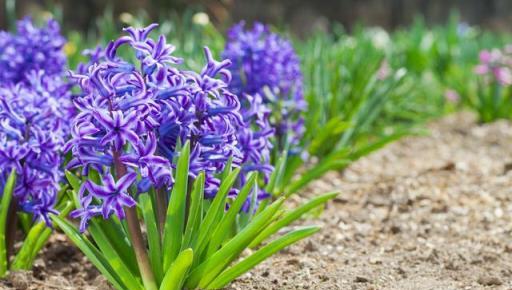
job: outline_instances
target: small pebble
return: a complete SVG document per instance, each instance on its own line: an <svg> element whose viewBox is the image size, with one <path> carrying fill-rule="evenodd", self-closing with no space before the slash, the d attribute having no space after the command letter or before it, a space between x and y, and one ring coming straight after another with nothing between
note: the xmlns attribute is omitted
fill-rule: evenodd
<svg viewBox="0 0 512 290"><path fill-rule="evenodd" d="M368 283L370 280L367 278L363 276L356 276L355 280L353 280L357 283Z"/></svg>
<svg viewBox="0 0 512 290"><path fill-rule="evenodd" d="M498 286L503 284L503 283L500 278L499 278L495 276L480 276L477 281L480 284L486 286Z"/></svg>

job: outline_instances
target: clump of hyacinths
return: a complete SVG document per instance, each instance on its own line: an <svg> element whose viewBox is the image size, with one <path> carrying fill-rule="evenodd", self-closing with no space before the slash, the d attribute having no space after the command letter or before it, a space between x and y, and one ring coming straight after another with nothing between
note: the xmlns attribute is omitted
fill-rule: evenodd
<svg viewBox="0 0 512 290"><path fill-rule="evenodd" d="M479 58L480 62L475 68L475 73L478 78L476 98L468 98L469 105L477 110L481 122L490 122L502 118L510 118L512 107L512 92L511 88L512 82L512 46L508 46L503 49L484 50L480 52Z"/></svg>
<svg viewBox="0 0 512 290"><path fill-rule="evenodd" d="M26 78L30 72L43 70L46 76L62 75L65 70L66 64L66 58L62 50L65 44L66 40L60 33L60 28L56 20L50 19L43 27L37 27L29 17L17 22L17 33L13 34L4 31L0 31L0 82L13 84L30 81Z"/></svg>
<svg viewBox="0 0 512 290"><path fill-rule="evenodd" d="M271 143L257 156L268 165L275 164L282 169L273 193L283 191L287 195L291 195L328 171L342 169L356 159L404 135L404 132L392 132L371 139L367 137L377 126L379 118L386 118L387 108L396 88L403 85L405 73L404 69L392 70L381 49L376 48L374 42L370 40L356 48L349 47L348 41L342 41L338 44L322 38L314 39L303 58L306 67L308 86L308 93L304 93L300 60L290 41L270 31L269 27L260 23L255 23L252 28L247 29L243 21L229 29L223 56L234 62L230 69L234 79L228 87L240 97L244 121L257 115L257 122L253 122L251 127L257 130L259 144ZM366 139L360 143L358 139Z"/></svg>
<svg viewBox="0 0 512 290"><path fill-rule="evenodd" d="M0 32L0 190L0 278L5 276L9 270L13 271L30 269L36 256L51 234L51 224L50 215L56 214L67 215L71 209L64 197L65 186L60 185L63 175L62 167L64 159L61 149L69 133L68 122L72 114L70 99L71 91L62 74L65 68L65 57L62 51L64 39L59 33L59 25L51 19L43 28L35 27L29 18L18 22L18 34L14 35L6 32ZM15 249L14 245L22 240L21 247Z"/></svg>
<svg viewBox="0 0 512 290"><path fill-rule="evenodd" d="M174 47L166 42L165 37L152 38L148 35L155 28L155 24L142 29L126 28L128 35L111 42L96 58L73 75L81 92L73 101L78 113L72 123L71 140L65 145L73 157L69 163L67 177L73 188L76 208L71 217L80 219L80 227L54 215L53 220L77 245L116 289L218 289L284 247L316 232L318 227L309 227L293 230L258 249L244 260L236 261L244 249L257 247L269 237L308 211L333 198L334 194L323 195L290 212L284 206L285 197L276 197L275 201L268 200L258 206L258 196L271 191L279 178L279 170L273 171L260 158L258 150L268 145L254 141L264 137L251 128L265 112L257 111L243 116L238 97L227 89L232 76L227 69L229 61L216 61L205 47L206 66L199 72L186 71L178 67L182 60L172 55ZM262 171L269 175L263 191L257 174ZM88 231L93 242L85 235ZM125 59L119 53L130 57Z"/></svg>
<svg viewBox="0 0 512 290"><path fill-rule="evenodd" d="M69 132L67 124L71 113L64 108L69 101L69 87L58 77L45 76L42 71L29 73L25 78L26 83L13 84L0 86L0 181L2 193L0 204L0 277L4 276L7 270L26 270L30 269L37 254L49 237L52 224L49 216L61 212L65 216L70 210L63 193L66 188L61 186L63 157L61 149ZM14 244L17 240L18 224L23 226L19 229L26 235L22 247L14 253Z"/></svg>
<svg viewBox="0 0 512 290"><path fill-rule="evenodd" d="M245 130L238 130L238 138L243 148L249 148L244 156L249 163L245 163L241 168L258 167L268 181L269 174L274 168L272 164L279 165L280 177L275 187L276 192L281 190L286 176L294 176L297 169L307 157L303 136L305 132L304 115L307 105L303 93L303 79L300 67L300 61L293 48L291 42L275 33L271 32L268 26L256 22L251 29L246 29L244 22L240 22L232 27L228 32L226 43L222 56L232 61L232 65L228 68L233 77L229 85L229 89L239 96L241 104L241 115L246 123ZM259 193L259 197L267 197L273 193L263 190ZM285 162L289 166L284 167Z"/></svg>
<svg viewBox="0 0 512 290"><path fill-rule="evenodd" d="M277 153L286 150L293 154L301 154L300 141L304 131L304 121L302 115L307 106L303 94L303 82L299 59L295 52L291 43L277 34L271 32L268 26L256 22L251 29L245 30L245 23L241 22L230 29L227 36L225 49L222 56L232 61L233 65L228 68L234 77L229 86L229 88L242 99L242 115L251 115L259 104L263 108L259 108L260 120L258 124L263 132L268 132L271 128L275 136Z"/></svg>

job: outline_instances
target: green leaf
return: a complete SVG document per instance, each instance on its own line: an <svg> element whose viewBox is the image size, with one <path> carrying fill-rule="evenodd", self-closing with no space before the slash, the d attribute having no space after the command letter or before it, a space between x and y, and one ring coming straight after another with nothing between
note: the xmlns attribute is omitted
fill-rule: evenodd
<svg viewBox="0 0 512 290"><path fill-rule="evenodd" d="M253 240L249 246L251 248L258 246L261 242L265 240L273 234L277 232L282 228L299 219L302 215L336 197L339 193L327 193L312 199L306 203L295 209L287 213L280 219L267 227Z"/></svg>
<svg viewBox="0 0 512 290"><path fill-rule="evenodd" d="M193 260L193 249L189 248L182 251L171 265L164 278L160 287L160 290L180 290L185 280L186 275L188 270L192 264Z"/></svg>
<svg viewBox="0 0 512 290"><path fill-rule="evenodd" d="M344 168L352 162L352 160L348 159L326 158L306 171L305 173L301 175L299 179L293 182L286 188L285 192L285 196L289 196L296 192L308 184L312 181L320 177L328 171L340 169Z"/></svg>
<svg viewBox="0 0 512 290"><path fill-rule="evenodd" d="M249 193L253 192L256 188L256 183L258 174L254 172L251 172L244 187L240 191L235 200L231 205L228 211L223 217L211 236L209 245L207 253L207 257L211 256L219 247L224 240L231 227L235 224L236 218L247 198Z"/></svg>
<svg viewBox="0 0 512 290"><path fill-rule="evenodd" d="M207 245L211 234L213 230L217 225L221 218L224 213L226 202L226 197L236 180L240 171L240 168L237 168L231 172L226 179L222 181L218 191L216 195L206 213L199 228L197 243L193 246L194 252L196 257L201 257L203 252Z"/></svg>
<svg viewBox="0 0 512 290"><path fill-rule="evenodd" d="M15 271L20 270L30 270L32 266L34 260L36 256L42 248L50 236L52 231L51 229L47 227L44 221L38 221L35 225L31 227L21 247L18 251L11 265L11 270ZM71 202L67 202L63 209L60 209L59 217L63 217L67 216L73 207Z"/></svg>
<svg viewBox="0 0 512 290"><path fill-rule="evenodd" d="M334 138L339 135L350 127L349 123L343 121L341 116L336 116L328 121L323 129L319 131L312 141L309 150L311 154L315 155L319 152L323 152L324 148L329 147L324 145L329 142L329 139Z"/></svg>
<svg viewBox="0 0 512 290"><path fill-rule="evenodd" d="M130 269L132 273L138 273L138 267L133 248L132 247L131 242L128 238L128 234L117 217L111 216L109 220L96 219L92 218L89 228L96 228L103 236L107 238L109 242L122 260ZM93 239L96 239L94 235L93 234Z"/></svg>
<svg viewBox="0 0 512 290"><path fill-rule="evenodd" d="M319 231L320 227L306 227L295 230L271 242L237 264L225 270L204 288L209 289L220 289L224 287L229 283L254 267L275 253L286 247Z"/></svg>
<svg viewBox="0 0 512 290"><path fill-rule="evenodd" d="M139 205L143 216L147 231L147 236L149 248L149 257L151 264L152 269L158 284L162 281L163 277L162 261L161 250L161 241L156 219L150 195L148 194L141 194L139 197Z"/></svg>
<svg viewBox="0 0 512 290"><path fill-rule="evenodd" d="M232 171L232 162L233 158L231 157L230 157L227 162L223 171L220 177L220 180L223 180L227 178L228 176Z"/></svg>
<svg viewBox="0 0 512 290"><path fill-rule="evenodd" d="M131 288L124 284L119 276L113 269L105 257L86 237L81 235L77 229L70 223L64 219L60 217L54 215L51 216L52 220L73 242L95 266L116 289L123 290L131 290Z"/></svg>
<svg viewBox="0 0 512 290"><path fill-rule="evenodd" d="M273 195L276 195L275 190L275 189L280 187L285 171L287 159L287 152L283 152L282 156L278 160L274 170L271 175L270 178L269 182L266 187L265 190Z"/></svg>
<svg viewBox="0 0 512 290"><path fill-rule="evenodd" d="M5 276L7 272L8 268L8 261L6 245L6 230L8 221L7 220L8 215L13 195L13 192L16 181L16 172L14 168L10 174L5 185L4 190L0 204L0 278Z"/></svg>
<svg viewBox="0 0 512 290"><path fill-rule="evenodd" d="M99 227L94 226L90 226L88 230L91 234L93 236L94 240L101 252L109 263L112 268L119 276L121 281L126 285L130 285L130 289L139 289L143 290L144 288L141 283L136 277L139 276L139 272L133 273L122 259L119 254L114 248L110 242L107 234L102 231Z"/></svg>
<svg viewBox="0 0 512 290"><path fill-rule="evenodd" d="M350 156L352 160L356 160L371 153L372 152L377 150L385 146L390 143L395 141L407 135L410 135L411 133L407 131L403 131L405 132L399 132L392 134L389 135L379 139L379 140L362 147L358 149L353 153Z"/></svg>
<svg viewBox="0 0 512 290"><path fill-rule="evenodd" d="M190 146L188 140L180 154L177 164L175 183L172 190L168 207L164 231L162 248L165 249L163 256L163 269L165 273L178 254L182 243L185 220L185 211L188 192L189 164Z"/></svg>
<svg viewBox="0 0 512 290"><path fill-rule="evenodd" d="M190 274L186 284L187 288L194 288L198 286L202 289L207 285L232 261L245 249L255 236L256 236L272 221L275 214L281 207L284 201L284 198L280 198L255 217L243 230L225 244L221 249L216 252L209 258L194 269Z"/></svg>
<svg viewBox="0 0 512 290"><path fill-rule="evenodd" d="M30 228L30 229L21 248L17 253L11 265L11 270L15 271L22 270L29 270L31 265L29 263L36 243L37 243L38 239L42 234L46 227L44 222L40 221Z"/></svg>
<svg viewBox="0 0 512 290"><path fill-rule="evenodd" d="M80 203L78 199L78 193L81 187L81 183L82 184L81 180L72 173L71 172L66 170L65 173L67 179L71 186L73 190L74 194L72 194L72 199L76 208L78 208L80 207Z"/></svg>
<svg viewBox="0 0 512 290"><path fill-rule="evenodd" d="M182 246L182 250L189 247L194 243L197 238L198 231L202 218L203 208L202 210L204 193L205 173L201 172L196 179L193 186L191 197L191 202L183 241Z"/></svg>

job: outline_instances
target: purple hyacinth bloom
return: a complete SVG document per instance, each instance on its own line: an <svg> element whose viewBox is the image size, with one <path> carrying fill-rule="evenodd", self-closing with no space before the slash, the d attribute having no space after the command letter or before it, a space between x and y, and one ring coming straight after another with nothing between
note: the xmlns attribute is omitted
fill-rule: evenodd
<svg viewBox="0 0 512 290"><path fill-rule="evenodd" d="M230 84L230 89L241 98L243 115L252 114L252 105L250 96L260 95L264 103L272 113L268 118L277 139L278 150L282 150L287 147L291 149L291 153L300 153L298 148L300 139L304 131L302 118L300 116L307 106L303 94L303 82L299 59L289 41L270 31L268 27L260 23L255 23L252 29L245 30L245 23L241 22L230 29L227 36L227 42L223 53L223 57L231 60L234 64L229 68L234 78Z"/></svg>
<svg viewBox="0 0 512 290"><path fill-rule="evenodd" d="M87 196L82 192L81 200L87 204L90 204L92 197L99 199L102 203L101 210L103 216L106 220L113 212L120 218L125 218L123 207L133 207L136 203L135 201L128 192L128 188L133 184L137 176L135 173L131 172L123 176L116 182L111 174L107 174L102 178L104 185L102 186L95 184L89 180L85 182L84 189L90 194Z"/></svg>
<svg viewBox="0 0 512 290"><path fill-rule="evenodd" d="M0 32L0 82L14 84L21 82L27 81L27 74L32 71L36 71L43 70L47 76L60 75L65 71L66 63L66 59L63 50L66 40L60 33L60 29L58 23L54 20L49 20L43 27L36 27L33 23L31 19L28 17L17 22L17 33L13 34L6 32Z"/></svg>
<svg viewBox="0 0 512 290"><path fill-rule="evenodd" d="M61 151L65 139L70 133L67 123L71 116L70 105L70 94L69 85L63 82L59 76L48 76L38 70L26 74L24 82L16 84L6 84L0 85L0 184L4 184L10 171L15 168L17 175L17 181L14 191L14 196L21 210L31 214L37 220L42 220L50 225L49 214L55 214L56 210L54 208L61 178L63 157Z"/></svg>
<svg viewBox="0 0 512 290"><path fill-rule="evenodd" d="M72 122L70 139L64 149L71 151L73 159L68 164L69 168L81 167L85 176L93 170L99 172L102 177L97 183L85 182L80 191L80 207L70 216L81 219L81 231L85 230L90 219L100 215L107 218L113 215L124 219L124 207L134 206L136 200L135 193L144 194L152 188L161 189L167 193L173 185L172 169L181 145L188 141L191 146L189 178L195 178L201 171L206 173L205 196L214 197L219 187L218 174L223 171L228 161L232 158L234 166L240 166L243 158L236 132L247 125L240 111L241 106L237 96L231 93L227 87L232 75L226 68L231 64L229 60L215 61L209 49L205 48L206 64L200 73L183 70L178 67L182 60L173 56L174 46L167 44L164 35L154 39L149 34L157 25L151 25L143 29L128 28L124 30L129 34L111 42L105 49L95 49L88 64L83 64L72 76L81 92L73 101L77 113ZM117 52L121 46L125 52L131 51L133 56L129 61L119 56ZM141 176L137 180L131 176Z"/></svg>

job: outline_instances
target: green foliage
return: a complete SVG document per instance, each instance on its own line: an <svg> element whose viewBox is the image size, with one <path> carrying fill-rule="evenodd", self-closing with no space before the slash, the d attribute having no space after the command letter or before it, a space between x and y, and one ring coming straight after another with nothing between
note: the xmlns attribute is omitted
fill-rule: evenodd
<svg viewBox="0 0 512 290"><path fill-rule="evenodd" d="M11 202L13 197L13 193L16 177L15 171L13 169L6 183L2 197L0 203L0 277L4 277L7 273L9 261L8 253L7 248L7 227L9 210L11 206Z"/></svg>
<svg viewBox="0 0 512 290"><path fill-rule="evenodd" d="M319 32L304 40L294 42L301 59L305 85L305 96L309 106L305 116L306 132L301 144L306 154L298 154L275 152L273 163L276 169L267 184L263 184L256 174L250 175L236 199L232 200L226 197L238 179L239 171L228 167L221 176L221 186L214 200L204 200L204 175L200 174L195 180L188 180L188 147L184 146L175 174L176 183L170 195L163 229L160 229L155 196L159 193L154 191L138 196L138 212L146 231L147 247L151 270L160 289L202 288L217 289L225 286L231 281L281 249L316 232L318 227L307 227L293 230L266 242L278 232L307 213L316 210L336 194L328 194L317 197L294 209L286 209L285 202L288 197L331 170L342 170L351 163L406 135L420 133L424 122L455 110L471 109L477 112L483 122L512 117L511 91L509 87L501 87L477 77L474 72L480 50L504 46L510 38L506 35L488 32L461 23L455 14L446 25L430 27L419 17L412 26L389 33L381 29L358 27L350 34L335 28L333 33ZM86 255L104 276L118 289L144 289L144 285L125 224L114 218L106 221L98 218L92 219L88 236L80 235L74 225L61 217L54 217L55 222ZM224 36L210 23L200 23L194 20L194 12L188 12L182 15L172 14L164 15L159 23L159 32L167 36L186 60L185 67L199 69L203 60L202 48L206 43L218 57L224 46ZM105 45L123 25L147 26L150 22L144 14L126 16L116 20L108 10L87 34L70 33L67 50L72 68L85 59L78 53L85 47L93 48L96 43ZM240 211L242 204L259 186L272 194L272 199L263 201L256 212L245 213ZM74 203L82 180L68 172L66 176L73 189ZM459 95L459 100L448 100L444 97L450 89ZM247 247L255 250L252 255L240 259L241 254ZM1 242L1 215L0 211L0 238Z"/></svg>
<svg viewBox="0 0 512 290"><path fill-rule="evenodd" d="M193 183L189 182L188 167L190 149L187 142L181 151L175 175L175 184L170 195L164 231L161 234L156 225L156 209L149 193L138 195L138 208L146 233L148 246L144 249L148 254L157 287L162 290L187 288L218 289L252 268L271 255L291 244L315 233L320 228L313 226L291 230L266 244L270 237L306 213L321 206L337 194L330 194L319 196L294 210L286 209L285 204L286 197L281 197L262 207L260 211L250 215L246 225L238 231L234 229L244 213L240 211L244 202L257 187L257 174L250 175L246 184L235 199L231 200L227 195L237 180L239 172L238 168L224 175L219 192L212 201L204 200L204 174L200 174ZM89 237L79 233L75 225L58 216L53 216L54 222L82 251L97 268L112 284L117 289L145 289L146 284L133 257L134 249L130 242L130 237L116 217L105 220L100 217L93 218L89 227ZM77 195L82 181L68 171L66 175L73 188L73 195ZM243 251L250 247L259 248L254 254L244 258L240 257ZM229 210L224 209L229 203Z"/></svg>
<svg viewBox="0 0 512 290"><path fill-rule="evenodd" d="M43 221L32 222L30 217L26 221L26 225L24 238L20 248L14 253L9 253L8 245L9 241L14 242L14 237L10 236L12 233L7 230L10 223L16 223L15 215L20 216L20 222L22 222L23 213L19 213L15 211L16 205L16 201L13 195L16 182L16 171L12 170L3 189L3 193L0 197L0 278L4 278L9 271L30 270L37 256L51 235L52 229L48 228ZM56 209L60 212L59 216L64 217L68 215L72 208L72 206L67 200L64 193L67 187L64 187L59 194L58 202ZM9 254L14 255L11 261Z"/></svg>

